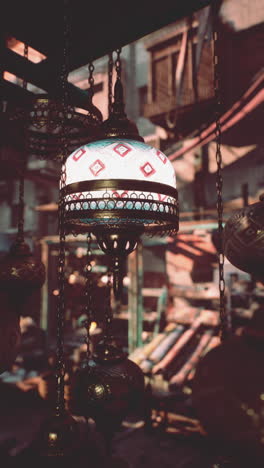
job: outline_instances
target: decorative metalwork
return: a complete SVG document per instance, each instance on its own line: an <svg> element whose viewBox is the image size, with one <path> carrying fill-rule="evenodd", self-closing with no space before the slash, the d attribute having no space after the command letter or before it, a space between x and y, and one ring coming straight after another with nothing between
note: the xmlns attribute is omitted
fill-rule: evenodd
<svg viewBox="0 0 264 468"><path fill-rule="evenodd" d="M104 231L109 228L122 228L126 229L130 226L133 231L140 234L144 232L151 234L175 234L178 230L178 207L177 190L164 184L146 181L139 181L127 179L118 179L114 180L93 180L70 184L66 186L63 192L65 196L65 219L67 231L84 232L91 231L96 234ZM124 195L118 197L118 191L122 191ZM165 197L166 201L159 201Z"/></svg>
<svg viewBox="0 0 264 468"><path fill-rule="evenodd" d="M63 107L61 102L57 99L49 97L48 94L40 94L34 96L28 103L26 108L20 109L9 109L9 119L19 121L27 126L27 137L30 154L39 158L61 160L60 144L62 128L61 123L63 118L65 118L65 125L67 129L66 136L68 143L68 150L73 151L81 145L93 140L97 138L102 118L100 111L91 103L91 96L87 97L90 102L85 114L75 111L72 107L68 106L63 117Z"/></svg>
<svg viewBox="0 0 264 468"><path fill-rule="evenodd" d="M95 235L100 247L113 258L114 280L114 291L117 299L121 290L120 260L127 255L136 247L138 239L143 232L152 235L176 234L178 230L178 196L176 188L176 179L174 169L170 162L162 152L143 143L143 139L140 135L134 122L128 120L124 109L123 90L121 79L121 49L118 49L115 67L117 76L114 91L114 100L112 104L112 56L109 57L109 103L110 117L101 124L101 136L97 141L81 147L68 157L66 164L67 179L63 193L65 205L65 214L66 232L81 233L91 232Z"/></svg>
<svg viewBox="0 0 264 468"><path fill-rule="evenodd" d="M18 227L16 239L14 243L11 247L8 254L4 257L0 263L1 267L0 272L0 289L8 290L10 291L19 293L21 300L29 296L35 288L41 288L45 280L45 268L42 262L37 261L33 256L27 243L25 243L24 236L24 179L26 160L24 156L19 177L19 190L18 213ZM27 59L28 55L28 45L24 44L24 58ZM27 82L23 80L22 85L23 89L27 89Z"/></svg>
<svg viewBox="0 0 264 468"><path fill-rule="evenodd" d="M39 158L57 160L61 161L62 157L61 153L62 123L66 128L65 136L67 143L68 151L72 152L81 145L85 144L99 137L100 125L102 122L102 115L99 109L93 105L92 99L94 92L93 88L94 82L93 73L94 67L92 63L89 64L89 81L90 89L88 90L87 105L84 113L77 112L68 102L66 107L63 106L63 91L61 99L52 97L45 93L32 96L23 108L9 108L8 115L9 119L17 121L27 129L27 143L30 154Z"/></svg>
<svg viewBox="0 0 264 468"><path fill-rule="evenodd" d="M235 212L227 221L224 230L224 248L225 254L229 261L238 268L251 274L257 279L264 282L264 193L260 197L260 201L254 204L247 206L242 209Z"/></svg>
<svg viewBox="0 0 264 468"><path fill-rule="evenodd" d="M140 404L144 390L144 375L140 368L133 362L126 358L125 354L118 348L114 345L112 334L112 325L111 290L112 286L110 269L108 270L107 293L107 297L105 303L105 322L103 339L96 347L92 355L92 361L88 358L86 364L74 375L72 390L72 409L75 414L79 414L87 417L92 417L95 421L99 430L104 434L107 445L110 453L111 438L114 432L118 427L125 416Z"/></svg>

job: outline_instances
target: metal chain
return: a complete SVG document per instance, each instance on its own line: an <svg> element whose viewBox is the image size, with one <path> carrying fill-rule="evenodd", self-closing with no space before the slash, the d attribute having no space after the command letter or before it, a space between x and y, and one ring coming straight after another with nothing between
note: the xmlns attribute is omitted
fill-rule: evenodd
<svg viewBox="0 0 264 468"><path fill-rule="evenodd" d="M115 61L115 68L117 75L117 79L121 80L122 66L121 57L120 59L122 49L120 48L119 48L115 51L117 55L117 57Z"/></svg>
<svg viewBox="0 0 264 468"><path fill-rule="evenodd" d="M19 194L18 209L18 223L17 242L22 243L24 240L24 210L25 206L24 201L24 187L25 183L24 179L25 175L25 166L26 162L25 157L22 162L22 168L21 173L19 179ZM28 44L24 43L24 51L23 55L25 60L28 60ZM27 88L27 82L24 78L22 81L22 87L25 91ZM27 139L25 135L25 149L26 151L27 143ZM26 135L26 132L23 134Z"/></svg>
<svg viewBox="0 0 264 468"><path fill-rule="evenodd" d="M104 337L104 341L110 341L108 340L112 338L111 332L113 317L111 303L111 297L112 283L111 279L112 275L110 268L109 267L107 274L108 278L107 285L107 293L105 309L105 324Z"/></svg>
<svg viewBox="0 0 264 468"><path fill-rule="evenodd" d="M28 44L24 43L24 59L28 60ZM22 87L25 91L27 88L27 81L24 79L23 79L22 83Z"/></svg>
<svg viewBox="0 0 264 468"><path fill-rule="evenodd" d="M62 98L63 113L62 120L61 145L62 155L62 162L60 180L59 205L58 207L59 225L59 246L58 269L58 282L59 292L57 312L57 345L56 349L57 357L57 370L56 374L57 382L57 390L56 413L60 415L65 411L64 386L65 370L64 345L65 294L65 242L66 238L65 229L65 209L64 190L66 183L66 160L68 151L66 133L67 104L68 104L67 80L68 74L68 57L69 35L67 9L67 0L64 0L64 35L63 60L61 74Z"/></svg>
<svg viewBox="0 0 264 468"><path fill-rule="evenodd" d="M93 316L92 303L92 290L93 286L92 273L91 254L92 256L91 247L91 243L92 239L90 233L88 233L87 238L87 262L85 268L86 283L85 286L85 312L87 316L86 324L87 334L86 332L85 342L87 346L87 363L89 362L91 355L91 347L90 328Z"/></svg>
<svg viewBox="0 0 264 468"><path fill-rule="evenodd" d="M113 58L113 54L111 51L108 55L108 115L110 116L112 110L113 94L113 64L114 66Z"/></svg>
<svg viewBox="0 0 264 468"><path fill-rule="evenodd" d="M220 309L220 337L222 342L227 338L228 332L228 321L226 312L225 295L224 263L223 240L223 204L222 191L223 187L222 166L221 139L221 125L220 121L221 111L221 101L219 85L219 63L217 51L218 47L218 35L216 29L217 14L215 12L214 19L213 46L214 81L215 109L215 121L216 161L217 165L216 180L217 202L218 224L219 245L218 254L219 278Z"/></svg>
<svg viewBox="0 0 264 468"><path fill-rule="evenodd" d="M92 62L89 62L88 67L89 75L88 79L89 87L91 88L89 88L91 99L94 95L94 80L93 73L95 68Z"/></svg>

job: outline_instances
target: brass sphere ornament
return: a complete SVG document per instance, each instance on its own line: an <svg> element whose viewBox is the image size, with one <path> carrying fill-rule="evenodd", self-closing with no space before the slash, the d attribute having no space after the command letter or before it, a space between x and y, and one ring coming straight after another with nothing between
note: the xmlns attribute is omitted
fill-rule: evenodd
<svg viewBox="0 0 264 468"><path fill-rule="evenodd" d="M109 430L115 431L125 417L140 405L144 390L144 377L143 373L139 367L125 356L123 352L111 344L102 342L97 345L92 361L76 372L73 380L72 395L73 413L94 419L99 429L106 432Z"/></svg>
<svg viewBox="0 0 264 468"><path fill-rule="evenodd" d="M246 335L242 337L233 337L206 354L198 366L196 372L193 385L193 402L198 417L209 436L229 447L236 458L250 458L252 464L260 462L263 467L264 459L264 375L263 370L264 348L264 338Z"/></svg>
<svg viewBox="0 0 264 468"><path fill-rule="evenodd" d="M23 241L17 240L11 247L9 253L0 261L0 290L8 290L15 293L17 291L26 295L36 288L41 288L45 281L45 268L43 263L36 260L33 256L27 243Z"/></svg>
<svg viewBox="0 0 264 468"><path fill-rule="evenodd" d="M228 260L235 266L241 270L254 275L259 280L264 281L264 193L260 197L260 201L235 212L227 221L224 230L224 253Z"/></svg>

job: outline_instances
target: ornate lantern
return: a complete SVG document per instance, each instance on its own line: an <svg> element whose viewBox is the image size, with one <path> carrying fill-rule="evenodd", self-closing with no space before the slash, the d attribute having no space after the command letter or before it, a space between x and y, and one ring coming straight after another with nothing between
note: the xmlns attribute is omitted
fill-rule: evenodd
<svg viewBox="0 0 264 468"><path fill-rule="evenodd" d="M162 152L144 143L138 132L136 125L128 120L124 110L123 95L120 73L120 50L116 62L117 76L114 93L114 101L111 114L101 127L101 139L80 147L70 155L66 162L66 179L63 191L65 207L65 223L67 232L83 233L92 232L96 237L99 245L105 253L110 254L114 261L114 285L115 295L120 289L120 279L118 275L120 259L133 251L141 234L159 235L174 234L178 231L178 199L175 172L171 163Z"/></svg>
<svg viewBox="0 0 264 468"><path fill-rule="evenodd" d="M263 416L264 412L263 402L264 396L263 391L264 379L262 371L263 361L263 338L246 335L242 337L234 337L209 352L200 363L197 368L193 386L193 401L198 417L209 436L216 438L229 445L233 455L243 460L249 456L250 464L257 460L261 466L264 460L263 440L264 428Z"/></svg>
<svg viewBox="0 0 264 468"><path fill-rule="evenodd" d="M106 342L103 342L98 345L93 357L93 361L89 363L78 371L74 378L73 390L72 397L74 413L93 418L95 420L98 427L102 432L113 431L118 427L124 418L139 405L144 389L144 376L141 370L135 363L130 360L116 347Z"/></svg>
<svg viewBox="0 0 264 468"><path fill-rule="evenodd" d="M224 248L225 254L229 261L238 268L253 275L258 279L264 282L264 193L260 197L260 201L254 204L247 206L233 214L226 223L224 231Z"/></svg>
<svg viewBox="0 0 264 468"><path fill-rule="evenodd" d="M87 361L75 374L72 381L71 402L73 412L80 415L93 418L98 428L103 433L109 451L110 451L111 439L115 430L118 428L124 417L134 410L138 409L141 405L144 392L144 375L140 368L133 362L126 357L124 353L113 344L113 340L111 335L112 313L110 300L111 292L111 276L109 271L108 278L108 296L105 309L105 317L104 338L97 346L94 352L90 355L90 340L89 331L92 318L91 303L91 263L89 258L90 254L90 240L88 240L88 249L87 288L87 305L86 310L88 318L87 323Z"/></svg>
<svg viewBox="0 0 264 468"><path fill-rule="evenodd" d="M56 461L59 458L67 458L74 455L73 454L79 447L79 442L80 436L78 426L75 420L67 413L63 414L56 414L45 421L42 425L32 445L30 452L31 457L35 455L37 458L42 457L55 457Z"/></svg>
<svg viewBox="0 0 264 468"><path fill-rule="evenodd" d="M24 157L19 179L19 202L18 225L18 229L16 241L11 247L9 253L4 257L0 263L0 289L8 290L14 294L19 293L20 297L29 295L33 289L41 287L45 280L45 269L44 265L33 257L29 247L25 242L24 237L24 174L26 161ZM28 47L25 44L24 55L27 56ZM26 88L26 82L23 80L23 88Z"/></svg>
<svg viewBox="0 0 264 468"><path fill-rule="evenodd" d="M67 141L68 150L73 151L81 145L90 141L97 137L99 125L102 120L101 112L92 104L92 93L89 89L87 108L85 115L76 111L69 105L64 111L62 102L58 99L51 98L48 94L39 94L32 97L27 104L27 108L11 110L9 112L9 119L19 121L22 125L26 127L27 134L26 134L28 150L30 154L39 158L56 160L61 158L62 120L65 119L65 137Z"/></svg>
<svg viewBox="0 0 264 468"><path fill-rule="evenodd" d="M59 159L61 151L60 147L62 127L61 126L63 108L60 102L50 98L48 95L39 95L34 97L32 105L29 111L28 128L29 149L32 155L47 159ZM91 93L89 93L88 109L85 114L74 111L70 106L66 109L65 122L66 130L65 135L68 141L68 147L69 151L73 151L82 144L95 138L98 127L102 119L100 111L92 104Z"/></svg>

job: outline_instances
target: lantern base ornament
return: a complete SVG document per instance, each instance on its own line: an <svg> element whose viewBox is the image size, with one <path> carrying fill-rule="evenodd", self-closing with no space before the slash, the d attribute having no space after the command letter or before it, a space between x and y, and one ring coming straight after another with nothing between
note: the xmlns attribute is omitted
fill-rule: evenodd
<svg viewBox="0 0 264 468"><path fill-rule="evenodd" d="M122 291L123 285L123 277L122 264L124 260L137 246L142 229L139 228L133 232L128 232L124 229L114 230L109 230L104 232L98 233L96 237L98 244L102 251L108 255L112 258L113 284L113 288L114 294L116 299L120 299Z"/></svg>

